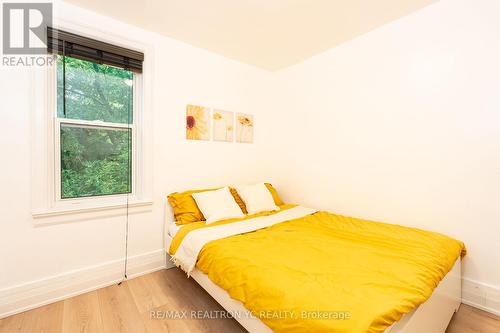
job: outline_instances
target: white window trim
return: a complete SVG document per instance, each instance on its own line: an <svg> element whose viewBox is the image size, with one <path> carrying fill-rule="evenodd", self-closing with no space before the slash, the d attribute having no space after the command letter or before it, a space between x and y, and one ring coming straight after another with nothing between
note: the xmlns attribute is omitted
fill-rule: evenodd
<svg viewBox="0 0 500 333"><path fill-rule="evenodd" d="M60 199L60 166L58 146L60 123L69 123L93 125L103 124L98 122L64 119L56 117L56 66L49 66L42 68L33 68L31 89L32 97L32 212L34 224L56 224L83 220L81 215L92 217L103 217L110 215L124 214L128 203L128 208L132 213L145 211L145 208L152 208L152 151L149 147L152 139L152 123L150 114L152 95L151 83L152 79L152 47L141 43L116 36L110 33L96 32L93 28L60 19L56 24L57 28L107 42L141 51L145 54L145 60L143 64L143 71L141 75L134 75L134 113L132 158L132 193L70 199ZM72 215L74 219L69 216L63 215Z"/></svg>

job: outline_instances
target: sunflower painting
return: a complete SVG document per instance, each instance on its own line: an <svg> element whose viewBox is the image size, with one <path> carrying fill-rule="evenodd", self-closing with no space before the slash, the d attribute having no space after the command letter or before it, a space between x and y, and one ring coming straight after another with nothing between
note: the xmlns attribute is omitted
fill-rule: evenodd
<svg viewBox="0 0 500 333"><path fill-rule="evenodd" d="M186 139L191 140L210 140L210 110L206 107L191 105L187 105L186 112Z"/></svg>
<svg viewBox="0 0 500 333"><path fill-rule="evenodd" d="M234 113L232 112L214 109L213 112L213 140L216 141L233 142L233 131Z"/></svg>
<svg viewBox="0 0 500 333"><path fill-rule="evenodd" d="M242 143L253 143L253 125L254 127L253 115L238 113L236 119L236 141Z"/></svg>

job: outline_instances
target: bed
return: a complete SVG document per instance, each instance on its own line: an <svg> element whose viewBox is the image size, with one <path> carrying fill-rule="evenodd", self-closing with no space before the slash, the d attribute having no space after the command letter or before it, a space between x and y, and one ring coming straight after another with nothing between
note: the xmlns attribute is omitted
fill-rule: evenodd
<svg viewBox="0 0 500 333"><path fill-rule="evenodd" d="M197 243L195 236L186 240L189 231L180 239L176 239L177 251L181 251L174 256L182 258L182 250L186 252L189 258L181 262L175 264L183 269L201 286L246 329L250 332L273 332L266 322L253 315L248 315L249 311L245 307L243 303L230 295L227 290L218 285L224 285L219 281L215 282L203 270L196 266L199 254L211 240L224 238L228 239L235 236L266 229L270 229L276 225L282 226L284 221L295 221L305 216L328 216L320 212L299 206L289 210L281 212L282 217L270 216L259 216L252 220L252 224L262 223L260 226L252 226L253 230L246 229L229 231L236 223L211 227L213 231L208 230L204 231L204 241ZM461 258L459 255L442 279L425 302L421 303L382 331L376 329L372 332L380 332L397 333L401 332L410 333L416 332L443 333L452 317L459 307L461 300ZM165 247L167 254L167 260L172 260L169 253L175 237L179 238L179 231L181 227L174 224L170 209L167 209L168 218L165 227ZM290 331L285 328L293 326L275 326L281 328L276 331ZM190 247L187 244L183 250L183 242L191 243ZM295 331L305 331L302 327ZM192 264L185 264L191 259ZM192 250L198 246L199 250ZM349 333L351 330L342 330Z"/></svg>

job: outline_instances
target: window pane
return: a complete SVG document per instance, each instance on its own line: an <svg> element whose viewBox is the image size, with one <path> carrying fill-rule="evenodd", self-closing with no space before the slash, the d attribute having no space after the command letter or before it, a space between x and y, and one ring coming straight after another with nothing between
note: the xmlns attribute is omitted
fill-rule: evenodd
<svg viewBox="0 0 500 333"><path fill-rule="evenodd" d="M57 107L58 117L85 120L100 120L105 122L122 123L132 123L133 83L133 72L122 69L70 57L58 56L57 69Z"/></svg>
<svg viewBox="0 0 500 333"><path fill-rule="evenodd" d="M61 198L69 198L115 194L130 193L132 188L131 183L131 129L117 129L93 127L81 127L73 125L61 124Z"/></svg>

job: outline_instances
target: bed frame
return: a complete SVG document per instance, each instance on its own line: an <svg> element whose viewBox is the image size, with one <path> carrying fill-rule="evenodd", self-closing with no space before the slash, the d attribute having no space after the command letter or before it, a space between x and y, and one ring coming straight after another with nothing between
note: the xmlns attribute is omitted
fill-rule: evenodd
<svg viewBox="0 0 500 333"><path fill-rule="evenodd" d="M443 279L434 291L430 298L411 312L405 315L398 321L386 329L385 333L444 333L453 315L458 309L461 303L461 259L458 258L452 269ZM195 268L191 274L192 278L204 289L226 310L232 314L241 314L233 317L250 333L268 333L273 331L258 318L244 315L249 312L241 302L231 298L226 291L212 282L207 275ZM167 219L164 230L164 240L166 255L167 267L173 267L168 252L172 239L167 230L171 219Z"/></svg>

